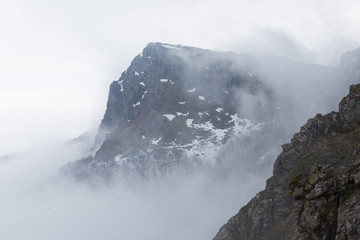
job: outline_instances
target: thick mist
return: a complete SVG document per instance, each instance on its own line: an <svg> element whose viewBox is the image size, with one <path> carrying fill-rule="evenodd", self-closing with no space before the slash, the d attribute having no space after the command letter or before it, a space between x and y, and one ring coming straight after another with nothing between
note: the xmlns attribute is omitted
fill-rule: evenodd
<svg viewBox="0 0 360 240"><path fill-rule="evenodd" d="M195 85L206 96L210 96L217 104L224 104L223 91L228 85L225 79L231 79L232 75L237 76L237 81L242 82L251 81L252 85L245 87L233 86L233 102L237 107L236 112L242 117L250 120L255 124L259 124L260 129L233 139L224 145L214 157L221 166L219 167L229 168L227 174L232 174L244 176L249 175L256 175L264 181L271 176L272 166L277 156L281 151L281 145L290 142L293 134L299 131L301 126L318 113L325 114L331 111L337 111L339 102L346 94L350 85L359 81L358 75L351 72L346 64L355 64L353 60L356 50L351 53L347 62L342 58L339 65L335 67L295 61L284 57L258 57L248 54L221 53L214 51L199 52L196 48L186 51L170 51L169 55L175 55L183 61L185 71L184 86L190 88ZM223 76L212 79L211 70L224 72ZM211 69L210 73L204 77L201 69ZM196 54L196 64L192 63Z"/></svg>
<svg viewBox="0 0 360 240"><path fill-rule="evenodd" d="M200 47L225 51L248 52L259 56L276 55L307 62L336 65L342 52L358 47L360 39L358 24L360 16L357 12L360 2L355 0L342 1L330 0L325 4L308 0L287 1L283 0L265 1L229 0L225 2L200 0L171 2L160 0L150 2L142 0L131 1L97 0L88 1L78 0L61 2L40 0L30 1L21 0L15 1L1 1L0 16L1 35L2 40L0 62L0 111L2 112L0 120L1 144L0 155L32 149L50 142L64 141L84 132L90 127L98 125L104 112L108 86L111 82L119 77L121 73L148 42L162 42ZM89 123L88 119L95 119L93 123Z"/></svg>
<svg viewBox="0 0 360 240"><path fill-rule="evenodd" d="M307 119L319 112L324 113L336 109L337 104L348 88L349 83L344 80L343 69L298 63L284 58L256 58L252 64L233 63L231 69L256 77L270 87L273 102L269 103L265 91L254 95L245 94L241 89L236 94L235 99L238 103L238 112L258 122L267 116L265 110L269 108L275 110L273 122L263 126L265 130L254 131L251 135L233 139L226 144L215 157L223 165L220 170L200 170L187 173L174 171L169 175L144 181L126 182L119 181L107 184L95 184L79 183L60 173L59 169L70 161L79 159L88 153L93 143L94 134L89 134L61 145L12 155L0 158L0 190L2 194L0 201L0 216L1 236L5 239L123 239L179 239L211 239L222 225L265 186L265 181L271 174L273 162L281 150L281 144L286 143ZM211 63L205 61L199 64L203 67Z"/></svg>
<svg viewBox="0 0 360 240"><path fill-rule="evenodd" d="M273 163L281 150L281 145L290 141L292 135L311 117L337 109L337 104L347 92L350 84L359 80L357 72L348 82L346 74L348 63L337 66L341 53L359 46L360 37L359 16L360 0L322 2L306 0L209 1L201 0L183 1L145 0L125 1L104 0L44 1L4 1L0 2L1 33L0 61L0 238L13 240L72 239L160 240L164 239L193 240L212 239L220 227L259 191L264 188L266 179L271 176ZM239 61L234 56L230 59L232 71L242 73L248 78L255 77L270 88L271 102L265 92L249 95L238 89L235 100L238 104L238 112L259 124L270 109L273 117L261 131L255 131L249 136L232 139L214 157L219 164L213 169L194 171L190 174L174 172L166 177L128 183L119 181L108 185L79 183L60 173L59 169L69 162L88 155L94 141L94 133L63 144L58 144L93 128L97 129L105 110L109 84L118 77L147 43L158 41L240 53L247 52L258 56L244 55ZM217 92L211 90L206 94L217 98ZM205 67L212 63L205 60L198 67ZM288 57L263 57L271 55ZM308 62L331 66L313 65Z"/></svg>
<svg viewBox="0 0 360 240"><path fill-rule="evenodd" d="M0 190L2 194L0 201L0 216L1 235L3 239L90 239L155 239L211 239L216 233L219 227L259 190L264 187L264 182L255 178L246 180L246 185L230 177L219 179L200 172L190 175L173 174L165 179L154 179L145 183L124 184L120 182L106 186L82 184L72 181L59 173L59 168L68 161L79 158L85 153L81 150L84 146L79 147L79 143L72 143L48 149L44 149L40 152L31 152L15 155L6 159L1 159L0 166Z"/></svg>

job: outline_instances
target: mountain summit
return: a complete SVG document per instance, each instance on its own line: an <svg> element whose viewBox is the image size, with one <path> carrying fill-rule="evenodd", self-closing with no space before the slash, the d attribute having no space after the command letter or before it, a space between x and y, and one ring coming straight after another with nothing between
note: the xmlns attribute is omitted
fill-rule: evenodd
<svg viewBox="0 0 360 240"><path fill-rule="evenodd" d="M98 149L93 157L85 158L71 165L77 177L81 178L91 174L107 176L119 171L123 174L135 173L144 176L152 176L170 171L174 168L206 168L217 163L219 157L217 153L232 137L246 137L261 129L263 125L271 120L276 107L273 99L272 90L248 70L252 57L248 55L239 55L232 53L225 53L184 46L158 43L150 43L139 55L135 57L128 69L122 73L120 79L111 83L106 111L96 138ZM249 98L259 96L265 100L266 104L257 106L257 110L262 113L249 115L240 109L238 101L240 91Z"/></svg>
<svg viewBox="0 0 360 240"><path fill-rule="evenodd" d="M295 62L285 58L275 57L257 58L248 54L240 54L207 50L198 48L160 43L149 43L140 54L135 57L126 71L122 73L119 79L111 83L106 111L97 134L94 147L94 154L69 164L62 169L78 179L87 179L92 176L107 178L113 176L150 178L178 171L190 172L196 169L226 169L230 170L239 169L244 173L250 169L268 175L273 160L278 153L280 144L290 137L301 121L320 111L329 110L342 95L347 77L341 78L344 71L350 72L344 63L337 68ZM354 53L349 52L343 58L343 62L352 62ZM345 79L343 82L335 79ZM357 73L353 71L352 76Z"/></svg>

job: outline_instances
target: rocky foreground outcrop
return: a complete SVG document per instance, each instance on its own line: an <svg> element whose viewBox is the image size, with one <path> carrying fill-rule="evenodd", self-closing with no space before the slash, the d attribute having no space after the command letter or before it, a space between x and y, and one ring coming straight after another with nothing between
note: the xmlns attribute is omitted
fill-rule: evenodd
<svg viewBox="0 0 360 240"><path fill-rule="evenodd" d="M306 175L300 175L291 180L289 187L289 193L296 200L297 208L296 212L297 232L294 239L298 240L315 239L334 239L338 240L347 239L355 240L360 238L360 193L359 189L360 183L360 159L348 167L341 167L336 170L330 166L325 166L319 165L312 170L310 174Z"/></svg>
<svg viewBox="0 0 360 240"><path fill-rule="evenodd" d="M308 121L292 139L290 143L283 145L283 151L278 157L274 165L273 176L267 180L266 188L258 194L220 229L214 240L294 239L360 239L359 231L360 217L360 190L359 186L360 170L360 85L351 85L349 94L339 103L339 112L332 112L323 116L319 114Z"/></svg>

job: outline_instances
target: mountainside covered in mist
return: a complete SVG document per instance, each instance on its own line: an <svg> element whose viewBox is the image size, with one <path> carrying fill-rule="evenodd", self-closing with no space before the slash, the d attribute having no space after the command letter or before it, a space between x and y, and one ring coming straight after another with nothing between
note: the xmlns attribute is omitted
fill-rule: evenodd
<svg viewBox="0 0 360 240"><path fill-rule="evenodd" d="M150 43L140 55L136 56L127 70L121 74L120 79L111 83L106 111L98 132L94 148L95 154L75 162L70 163L62 169L79 179L86 179L90 176L108 177L115 175L125 177L131 175L146 177L158 176L175 170L190 171L197 169L232 169L239 168L268 173L274 157L279 151L277 146L290 137L301 121L318 112L331 109L344 91L346 83L353 80L343 72L359 74L348 67L354 64L351 55L336 68L300 63L279 57L257 58L248 54L237 54L229 52L219 52L190 47L157 43ZM307 106L307 102L317 102Z"/></svg>
<svg viewBox="0 0 360 240"><path fill-rule="evenodd" d="M339 103L339 112L334 112L324 115L318 114L315 118L309 119L307 123L295 134L290 143L283 145L283 151L278 157L274 165L273 176L267 180L266 188L258 194L220 229L214 240L285 239L303 240L308 239L360 239L360 203L359 198L360 186L360 84L350 86L350 93Z"/></svg>
<svg viewBox="0 0 360 240"><path fill-rule="evenodd" d="M76 175L81 178L91 173L104 176L110 175L114 172L121 171L125 174L131 172L145 176L153 176L167 172L176 167L188 169L210 166L216 163L217 151L234 136L249 136L253 132L260 131L264 123L269 122L276 108L271 89L255 76L234 64L252 57L245 55L236 55L232 53L221 53L189 47L178 46L156 43L152 43L147 46L142 53L135 58L128 69L121 76L119 80L111 83L107 108L96 139L99 148L94 157L83 159L76 167ZM254 96L261 95L267 103L256 107L264 113L251 119L240 111L237 101L237 92L240 88L248 96Z"/></svg>

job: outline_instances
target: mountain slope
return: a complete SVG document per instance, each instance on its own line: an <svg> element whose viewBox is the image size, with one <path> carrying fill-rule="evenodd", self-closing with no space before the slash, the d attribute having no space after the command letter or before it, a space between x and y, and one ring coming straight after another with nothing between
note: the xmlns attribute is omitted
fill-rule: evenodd
<svg viewBox="0 0 360 240"><path fill-rule="evenodd" d="M256 172L264 176L270 176L269 170L273 160L279 152L278 146L291 136L301 121L314 113L331 109L344 87L340 82L331 77L335 71L339 77L343 74L342 69L309 64L304 64L279 57L257 58L248 54L237 54L229 52L220 52L176 45L157 43L150 43L132 62L129 67L118 80L111 83L106 111L97 134L94 150L95 154L69 164L62 169L79 179L86 179L92 176L108 177L116 175L124 177L137 176L148 178L173 172L179 170L188 172L198 169L211 169L231 171L238 173ZM317 102L307 106L305 102Z"/></svg>
<svg viewBox="0 0 360 240"><path fill-rule="evenodd" d="M156 43L151 43L134 59L129 67L121 76L119 80L113 82L110 87L107 108L96 138L98 149L95 155L81 160L69 166L75 170L75 175L80 178L85 178L90 174L110 176L115 172L125 175L132 173L147 177L159 175L180 167L186 169L199 168L207 168L217 163L217 153L224 144L234 137L246 137L261 130L263 125L270 123L274 116L276 105L272 91L265 83L247 71L246 65L252 62L252 56L217 52L195 48ZM257 107L261 114L250 116L240 109L238 103L238 93L239 89L248 96L261 96L265 102Z"/></svg>
<svg viewBox="0 0 360 240"><path fill-rule="evenodd" d="M319 114L314 118L309 120L293 138L289 144L283 145L283 151L278 157L274 165L273 175L267 182L265 190L258 194L220 229L214 240L260 239L358 239L359 233L352 231L346 231L346 216L356 216L350 226L350 230L355 229L352 224L358 223L359 210L358 203L354 198L359 192L358 180L354 180L359 170L359 165L355 163L360 160L360 85L352 85L348 96L339 103L339 112L332 112L323 116ZM342 176L347 176L336 191L331 189L332 185L325 180L333 178L335 175L328 172L325 174L323 168L319 164L337 169L344 167ZM343 201L342 206L347 206L346 209L332 210L331 201L335 201L336 209L341 199ZM337 220L329 219L330 211L335 211L338 216ZM321 202L314 200L319 197L323 197ZM293 197L300 199L300 203L296 202ZM340 198L347 192L347 198ZM312 168L312 173L306 178ZM334 195L337 190L340 194ZM350 175L350 169L354 169ZM321 207L324 211L320 213ZM316 210L320 211L318 216ZM329 197L332 193L334 197ZM349 238L344 237L346 234Z"/></svg>

